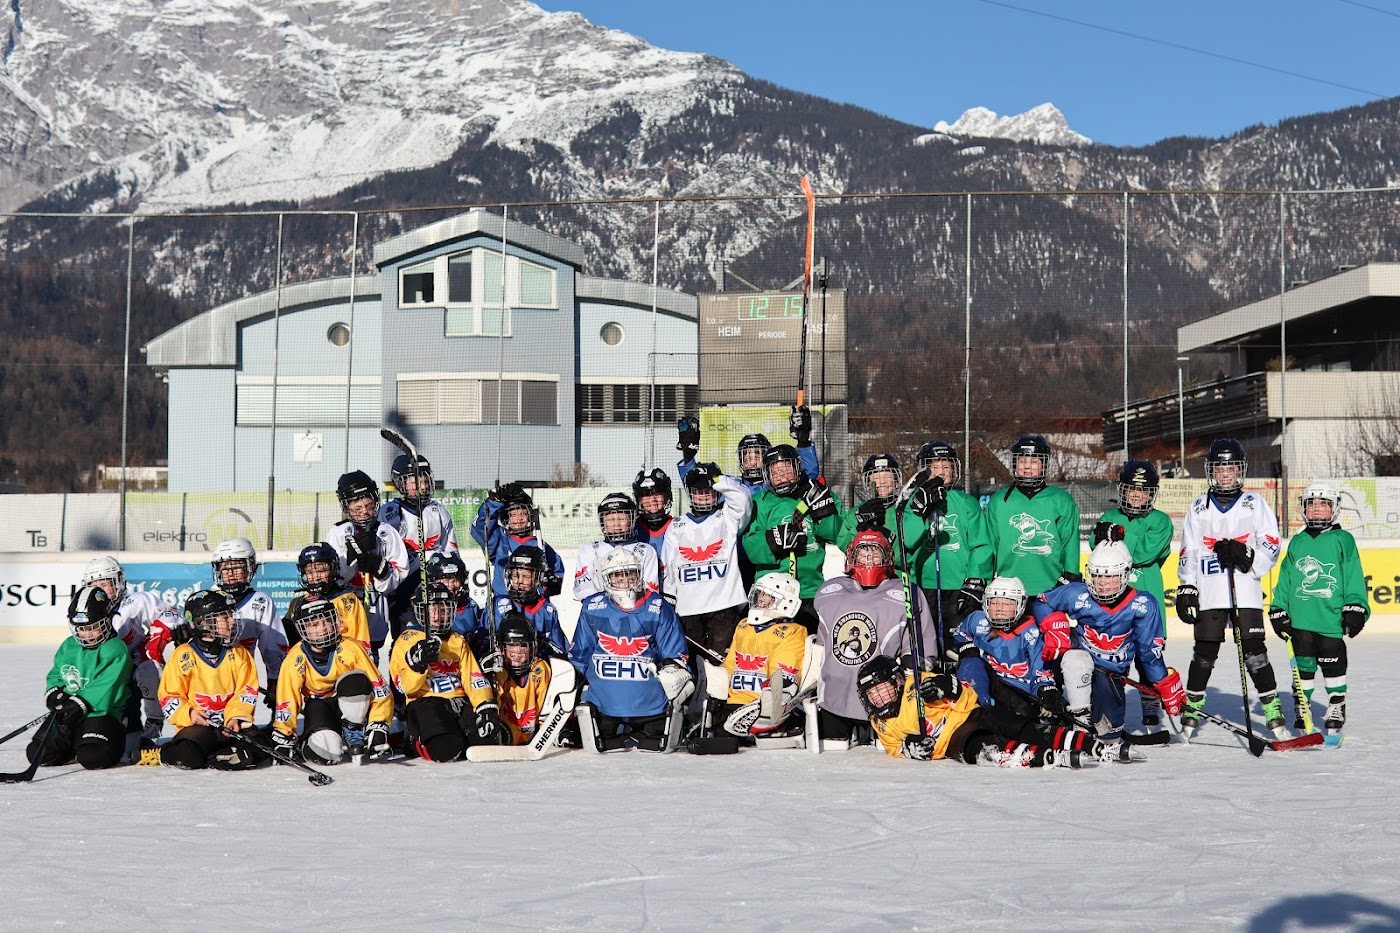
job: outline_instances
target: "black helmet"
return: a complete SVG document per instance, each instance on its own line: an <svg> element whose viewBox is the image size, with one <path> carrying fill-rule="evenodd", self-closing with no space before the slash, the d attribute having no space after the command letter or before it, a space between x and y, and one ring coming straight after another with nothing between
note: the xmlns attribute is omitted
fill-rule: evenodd
<svg viewBox="0 0 1400 933"><path fill-rule="evenodd" d="M1009 449L1013 482L1024 491L1044 487L1049 469L1049 463L1051 447L1042 435L1022 435ZM1040 459L1041 468L1038 476L1022 477L1018 474L1017 464L1018 458L1033 457Z"/></svg>
<svg viewBox="0 0 1400 933"><path fill-rule="evenodd" d="M438 553L432 556L428 561L426 567L427 578L430 583L442 581L447 578L457 578L465 586L467 579L467 573L465 565L459 556L454 554L446 555Z"/></svg>
<svg viewBox="0 0 1400 933"><path fill-rule="evenodd" d="M1118 475L1119 507L1123 514L1132 517L1138 517L1148 514L1153 508L1160 483L1158 471L1151 462L1139 459L1127 460ZM1141 490L1149 493L1145 503L1138 505L1130 505L1126 499L1128 490Z"/></svg>
<svg viewBox="0 0 1400 933"><path fill-rule="evenodd" d="M768 438L763 434L759 433L751 433L742 437L737 446L737 454L741 478L751 484L758 484L764 481L763 457L772 446ZM746 451L756 451L756 456L746 458Z"/></svg>
<svg viewBox="0 0 1400 933"><path fill-rule="evenodd" d="M638 512L637 505L632 498L623 493L610 493L598 504L597 511L603 541L615 544L625 543L633 541ZM624 514L627 518L625 530L618 532L608 532L606 516L610 514Z"/></svg>
<svg viewBox="0 0 1400 933"><path fill-rule="evenodd" d="M237 605L234 598L220 589L198 590L186 600L184 607L184 617L195 639L213 646L231 647L238 641L241 630L241 622L235 615ZM227 615L233 621L229 632L222 634L217 630L217 617Z"/></svg>
<svg viewBox="0 0 1400 933"><path fill-rule="evenodd" d="M497 514L500 526L509 533L519 536L529 536L535 534L540 527L539 513L530 495L522 491L517 495L510 497L502 503ZM511 528L511 515L520 511L524 512L524 524L519 527Z"/></svg>
<svg viewBox="0 0 1400 933"><path fill-rule="evenodd" d="M893 658L877 654L859 668L857 679L858 695L868 715L884 719L897 715L902 703L903 686L901 665ZM888 683L894 686L891 698L879 703L873 702L868 695L870 690L879 685Z"/></svg>
<svg viewBox="0 0 1400 933"><path fill-rule="evenodd" d="M336 494L342 508L342 515L344 519L362 527L375 517L380 503L379 487L369 475L362 471L357 470L342 475L338 480ZM368 517L358 520L352 518L349 508L350 503L366 497L371 498L373 503L371 513Z"/></svg>
<svg viewBox="0 0 1400 933"><path fill-rule="evenodd" d="M673 503L672 484L669 476L661 468L655 468L649 472L643 471L638 473L632 487L642 523L654 531L659 530L670 518L670 514ZM649 511L642 507L643 498L651 495L663 495L664 505L660 511Z"/></svg>
<svg viewBox="0 0 1400 933"><path fill-rule="evenodd" d="M890 453L876 453L867 458L861 471L861 483L867 493L887 507L891 505L897 497L903 480L901 469L897 459ZM882 473L893 473L893 487L887 495L880 495L873 486L874 475Z"/></svg>
<svg viewBox="0 0 1400 933"><path fill-rule="evenodd" d="M414 611L418 624L427 634L441 638L450 633L457 607L457 597L446 584L439 582L430 582L427 586L427 605L415 598ZM448 607L445 613L433 613L432 607L436 605L444 605Z"/></svg>
<svg viewBox="0 0 1400 933"><path fill-rule="evenodd" d="M956 449L952 444L940 439L935 439L927 442L921 446L916 456L917 467L921 470L929 468L932 462L940 460L951 461L954 465L953 475L948 485L957 485L961 479L962 465Z"/></svg>
<svg viewBox="0 0 1400 933"><path fill-rule="evenodd" d="M787 444L781 444L770 447L763 457L763 472L767 488L775 494L781 496L790 496L801 487L804 474L799 454L794 446ZM792 463L795 477L791 480L775 484L772 478L772 467L779 463L788 461Z"/></svg>
<svg viewBox="0 0 1400 933"><path fill-rule="evenodd" d="M341 620L335 604L323 598L312 595L304 598L296 606L292 613L291 621L302 641L312 650L318 652L328 652L336 647L341 639ZM322 634L313 637L308 634L312 626L322 621L329 623Z"/></svg>
<svg viewBox="0 0 1400 933"><path fill-rule="evenodd" d="M716 464L710 463L695 464L685 475L684 482L688 495L691 513L697 516L703 516L715 512L720 506L723 497L715 489L715 480L723 475ZM694 494L698 491L710 491L715 493L710 502L703 504L697 503Z"/></svg>
<svg viewBox="0 0 1400 933"><path fill-rule="evenodd" d="M536 657L538 644L538 636L532 624L523 613L512 609L504 614L497 628L497 640L504 655L507 647L523 645L529 647L529 653L525 661L520 663L512 663L507 655L505 664L506 668L512 676L520 677L529 671Z"/></svg>
<svg viewBox="0 0 1400 933"><path fill-rule="evenodd" d="M1205 459L1205 466L1211 492L1227 493L1240 489L1247 474L1247 463L1245 450L1241 442L1233 438L1221 438L1212 442L1208 449ZM1217 467L1234 467L1233 476L1223 482L1217 479L1216 473Z"/></svg>
<svg viewBox="0 0 1400 933"><path fill-rule="evenodd" d="M89 649L97 648L114 635L111 617L114 607L111 597L101 588L91 584L86 584L74 592L68 611L68 620L74 638L82 648Z"/></svg>
<svg viewBox="0 0 1400 933"><path fill-rule="evenodd" d="M522 545L514 550L507 559L504 570L507 594L511 599L523 602L532 602L541 592L541 586L548 571L544 553L539 547L532 545ZM512 579L512 572L516 569L530 570L534 575L532 584L517 587Z"/></svg>
<svg viewBox="0 0 1400 933"><path fill-rule="evenodd" d="M324 542L319 542L305 547L298 553L297 564L302 587L306 592L327 595L338 589L341 583L339 555L332 546ZM329 566L329 574L327 580L314 583L308 580L306 573L308 566L314 563L323 563Z"/></svg>
<svg viewBox="0 0 1400 933"><path fill-rule="evenodd" d="M395 489L403 500L416 508L422 508L430 500L433 488L433 479L431 466L427 458L419 454L416 459L407 454L400 454L394 460L391 467L391 480ZM415 478L415 491L412 496L406 492L407 482L410 478Z"/></svg>

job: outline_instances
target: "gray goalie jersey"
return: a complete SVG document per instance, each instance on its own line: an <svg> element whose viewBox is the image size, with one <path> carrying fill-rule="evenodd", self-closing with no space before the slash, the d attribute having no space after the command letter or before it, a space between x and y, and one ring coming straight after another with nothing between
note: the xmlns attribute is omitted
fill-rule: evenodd
<svg viewBox="0 0 1400 933"><path fill-rule="evenodd" d="M857 691L857 674L861 665L877 654L898 658L910 652L905 607L905 588L898 579L889 579L868 591L848 576L840 576L826 581L818 591L814 601L819 618L818 639L825 654L818 694L819 707L837 715L854 719L866 719L866 714ZM925 655L930 657L936 650L934 627L922 594L916 587L914 593Z"/></svg>

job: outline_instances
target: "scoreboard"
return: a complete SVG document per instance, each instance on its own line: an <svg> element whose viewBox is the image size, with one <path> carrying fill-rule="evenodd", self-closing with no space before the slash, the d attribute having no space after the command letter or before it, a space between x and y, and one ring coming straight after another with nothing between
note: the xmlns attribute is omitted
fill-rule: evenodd
<svg viewBox="0 0 1400 933"><path fill-rule="evenodd" d="M802 320L802 293L785 292L728 292L699 295L698 373L701 406L727 405L792 404L797 390ZM845 403L847 394L845 326L845 289L827 290L823 320L821 292L812 294L808 315L806 382L809 402L814 406L823 399L832 404ZM825 336L825 386L823 382L823 332Z"/></svg>

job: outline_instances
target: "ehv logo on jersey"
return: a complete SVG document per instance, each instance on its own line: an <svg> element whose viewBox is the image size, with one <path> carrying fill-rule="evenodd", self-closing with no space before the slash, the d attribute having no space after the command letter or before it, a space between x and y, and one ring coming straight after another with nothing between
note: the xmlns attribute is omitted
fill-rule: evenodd
<svg viewBox="0 0 1400 933"><path fill-rule="evenodd" d="M731 689L740 692L760 692L768 686L766 671L768 657L735 652L735 669L731 679Z"/></svg>
<svg viewBox="0 0 1400 933"><path fill-rule="evenodd" d="M640 657L650 646L650 636L614 636L605 632L598 632L599 645L606 654L593 654L593 664L595 672L604 679L633 681L643 681L651 679L653 666L649 658Z"/></svg>
<svg viewBox="0 0 1400 933"><path fill-rule="evenodd" d="M1129 637L1129 633L1115 636L1102 633L1090 626L1081 624L1080 630L1085 639L1096 652L1107 654L1114 653L1120 650Z"/></svg>
<svg viewBox="0 0 1400 933"><path fill-rule="evenodd" d="M1018 533L1018 538L1012 547L1013 552L1019 554L1031 554L1048 557L1054 550L1054 538L1049 518L1041 521L1028 513L1022 512L1010 517L1009 524Z"/></svg>
<svg viewBox="0 0 1400 933"><path fill-rule="evenodd" d="M285 701L277 703L275 714L275 721L281 723L289 722L292 718L291 705L290 701Z"/></svg>
<svg viewBox="0 0 1400 933"><path fill-rule="evenodd" d="M1029 663L1024 661L1007 664L1003 664L991 656L987 656L986 661L993 671L1002 676L1017 678L1024 678L1029 672Z"/></svg>
<svg viewBox="0 0 1400 933"><path fill-rule="evenodd" d="M1297 588L1297 593L1301 599L1310 599L1315 597L1323 599L1331 599L1336 591L1337 581L1335 575L1336 565L1318 561L1315 557L1310 555L1295 561L1295 566L1302 578Z"/></svg>

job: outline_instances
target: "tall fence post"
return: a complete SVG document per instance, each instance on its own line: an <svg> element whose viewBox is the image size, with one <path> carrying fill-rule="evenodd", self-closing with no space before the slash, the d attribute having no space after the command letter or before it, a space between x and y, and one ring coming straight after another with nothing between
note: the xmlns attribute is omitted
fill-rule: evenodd
<svg viewBox="0 0 1400 933"><path fill-rule="evenodd" d="M1128 253L1129 247L1129 192L1125 191L1123 195L1123 237L1122 252L1123 258L1122 281L1122 299L1123 303L1122 322L1123 332L1122 336L1123 354L1123 447L1125 460L1131 456L1129 449L1129 419L1127 413L1130 400L1129 393L1129 261Z"/></svg>
<svg viewBox="0 0 1400 933"><path fill-rule="evenodd" d="M963 456L965 461L964 474L965 485L970 485L971 477L972 457L970 419L971 349L971 318L972 296L971 264L972 254L972 195L969 191L966 195L965 210L965 353L963 376L965 393L964 444Z"/></svg>
<svg viewBox="0 0 1400 933"><path fill-rule="evenodd" d="M504 325L508 293L507 288L507 246L508 204L502 204L501 261L500 279L501 299L500 315L498 319L498 368L497 391L496 431L495 488L501 485L501 454L504 354Z"/></svg>
<svg viewBox="0 0 1400 933"><path fill-rule="evenodd" d="M357 266L359 211L353 214L350 271L349 308L348 314L349 340L347 344L347 370L343 473L348 473L350 468L351 427L353 395L353 362L357 336L355 328L355 299Z"/></svg>
<svg viewBox="0 0 1400 933"><path fill-rule="evenodd" d="M1287 273L1286 251L1287 247L1287 204L1285 192L1279 192L1280 302L1279 330L1280 342L1279 399L1280 403L1279 470L1279 482L1282 493L1280 510L1283 536L1288 536L1289 524L1287 485L1289 472L1288 451L1286 376L1288 366L1286 333Z"/></svg>
<svg viewBox="0 0 1400 933"><path fill-rule="evenodd" d="M275 280L274 331L270 421L269 456L269 471L267 489L267 525L266 548L273 549L274 531L275 473L279 360L280 332L280 314L282 294L283 214L279 212L278 217Z"/></svg>
<svg viewBox="0 0 1400 933"><path fill-rule="evenodd" d="M127 488L129 400L130 343L133 284L134 254L134 235L135 213L128 215L127 274L126 283L124 337L122 381L121 430L121 470L119 484L119 550L125 551L127 542Z"/></svg>
<svg viewBox="0 0 1400 933"><path fill-rule="evenodd" d="M661 200L658 196L654 203L653 246L653 262L651 290L651 350L649 356L649 391L648 424L646 434L646 449L642 468L648 469L654 466L657 363L658 341L658 297L659 275L659 223Z"/></svg>

